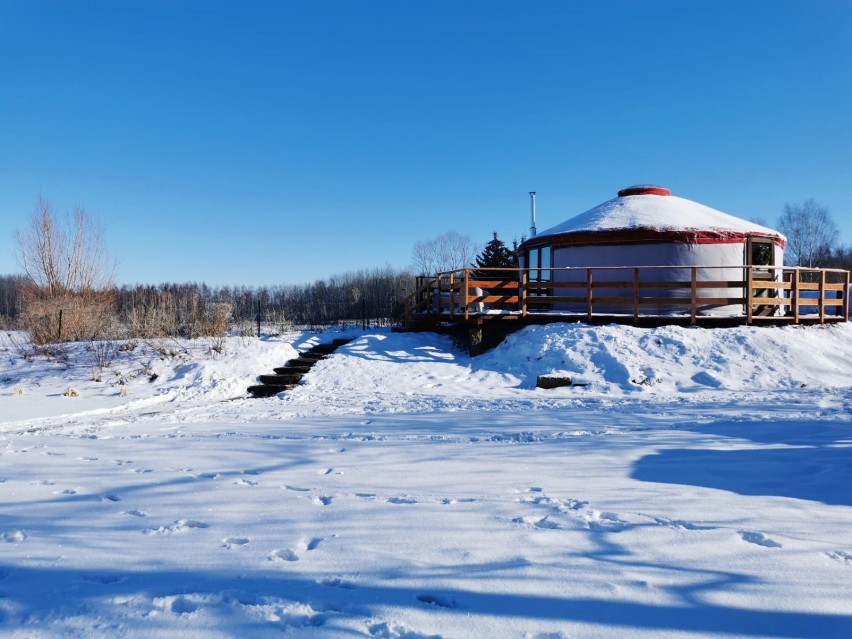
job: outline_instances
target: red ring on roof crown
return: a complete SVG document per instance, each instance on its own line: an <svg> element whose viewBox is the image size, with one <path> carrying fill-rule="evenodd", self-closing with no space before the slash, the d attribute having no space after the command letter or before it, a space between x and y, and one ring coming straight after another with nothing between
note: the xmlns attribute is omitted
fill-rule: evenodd
<svg viewBox="0 0 852 639"><path fill-rule="evenodd" d="M664 187L649 185L637 185L618 190L618 196L621 197L633 195L649 195L670 196L671 192L670 189Z"/></svg>

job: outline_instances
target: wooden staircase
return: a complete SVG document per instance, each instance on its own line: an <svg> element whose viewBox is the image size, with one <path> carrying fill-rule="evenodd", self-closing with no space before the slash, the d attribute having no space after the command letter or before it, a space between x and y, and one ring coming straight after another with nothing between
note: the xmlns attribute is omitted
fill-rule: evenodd
<svg viewBox="0 0 852 639"><path fill-rule="evenodd" d="M338 338L327 344L319 344L312 347L307 351L299 353L299 357L289 360L284 367L274 368L274 374L259 375L260 384L251 386L247 389L249 394L255 398L268 397L293 389L317 362L330 356L340 347L350 342L352 338Z"/></svg>

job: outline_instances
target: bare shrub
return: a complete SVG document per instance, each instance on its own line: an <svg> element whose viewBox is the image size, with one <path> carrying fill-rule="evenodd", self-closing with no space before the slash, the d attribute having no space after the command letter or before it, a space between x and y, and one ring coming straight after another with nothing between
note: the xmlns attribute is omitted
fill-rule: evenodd
<svg viewBox="0 0 852 639"><path fill-rule="evenodd" d="M187 337L193 338L205 336L212 337L224 336L227 332L231 313L231 306L226 303L211 303L202 307L196 308L191 316L187 318L186 327L184 331Z"/></svg>
<svg viewBox="0 0 852 639"><path fill-rule="evenodd" d="M110 292L116 266L107 251L102 226L79 207L61 219L54 214L51 204L39 197L36 209L27 227L15 233L19 263L27 277L19 288L23 308L22 324L29 332L34 343L41 344L98 337L114 311L114 293Z"/></svg>
<svg viewBox="0 0 852 639"><path fill-rule="evenodd" d="M13 351L22 359L26 361L32 361L38 353L36 348L28 334L9 332L7 335Z"/></svg>
<svg viewBox="0 0 852 639"><path fill-rule="evenodd" d="M224 353L226 349L226 338L223 334L218 336L214 336L210 338L208 352L209 356L215 358L215 357Z"/></svg>
<svg viewBox="0 0 852 639"><path fill-rule="evenodd" d="M189 357L189 350L174 338L168 336L166 337L154 338L145 340L145 345L150 349L162 357L174 359L175 358L185 359Z"/></svg>
<svg viewBox="0 0 852 639"><path fill-rule="evenodd" d="M102 381L104 369L110 367L119 355L121 345L119 341L108 339L90 341L86 348L89 356L92 375L92 380L98 382Z"/></svg>
<svg viewBox="0 0 852 639"><path fill-rule="evenodd" d="M47 290L26 284L22 297L25 301L22 322L35 344L40 345L69 341L92 339L107 335L115 321L114 312L114 294L110 291L88 291L77 294L69 293L56 297L49 297Z"/></svg>

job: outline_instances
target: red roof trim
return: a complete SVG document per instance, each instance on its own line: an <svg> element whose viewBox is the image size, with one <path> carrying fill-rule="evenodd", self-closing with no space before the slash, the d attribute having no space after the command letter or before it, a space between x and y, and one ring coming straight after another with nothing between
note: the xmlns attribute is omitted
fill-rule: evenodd
<svg viewBox="0 0 852 639"><path fill-rule="evenodd" d="M781 238L763 235L759 233L750 233L730 231L692 231L678 230L660 231L649 229L627 229L612 231L593 231L548 235L531 238L521 245L522 250L548 245L554 248L573 246L593 246L640 244L672 243L695 244L720 244L745 243L749 237L770 237L776 245L783 249L787 243Z"/></svg>
<svg viewBox="0 0 852 639"><path fill-rule="evenodd" d="M635 195L647 195L670 196L672 192L668 188L650 185L638 185L619 190L617 194L620 197Z"/></svg>

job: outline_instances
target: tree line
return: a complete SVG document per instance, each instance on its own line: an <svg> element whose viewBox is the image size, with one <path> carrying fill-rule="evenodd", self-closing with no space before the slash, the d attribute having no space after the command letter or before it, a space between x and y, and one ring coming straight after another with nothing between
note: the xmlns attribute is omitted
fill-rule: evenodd
<svg viewBox="0 0 852 639"><path fill-rule="evenodd" d="M350 322L389 325L400 317L402 300L414 289L414 276L407 270L388 266L337 275L306 284L270 286L231 286L211 287L204 283L172 283L114 286L98 292L105 309L99 304L97 317L83 316L74 295L55 299L49 307L42 305L28 306L25 300L30 283L22 276L0 276L0 322L6 328L20 327L32 331L36 343L97 337L135 336L140 337L177 336L193 337L222 334L230 327L236 326L247 332L256 330L258 320L266 327L282 329L292 325L321 326Z"/></svg>
<svg viewBox="0 0 852 639"><path fill-rule="evenodd" d="M383 267L359 270L304 284L255 287L247 286L211 287L204 283L117 286L113 282L115 266L106 249L102 228L78 208L64 218L57 216L48 202L40 199L28 227L15 233L23 275L0 275L0 328L23 328L37 345L66 340L137 337L222 335L234 325L247 332L258 322L266 326L321 326L345 322L389 325L401 317L403 300L414 291L417 276L464 268L515 268L518 264L517 241L510 250L495 232L479 253L471 237L451 232L414 244L411 268ZM785 263L809 267L831 267L852 270L852 247L838 245L838 229L829 211L810 199L802 204L786 204L777 228L788 237Z"/></svg>
<svg viewBox="0 0 852 639"><path fill-rule="evenodd" d="M414 279L409 271L388 266L337 275L306 284L267 286L232 286L213 287L200 283L123 286L115 290L117 313L120 321L136 333L154 332L191 337L203 334L210 329L204 324L223 314L230 323L248 325L259 321L263 324L283 327L289 325L326 325L344 322L368 322L374 325L387 325L400 316L402 300L413 291Z"/></svg>

